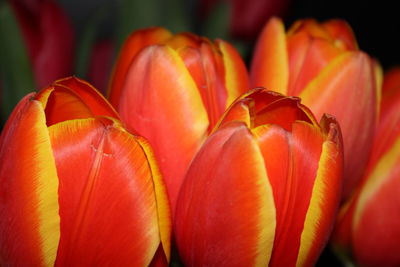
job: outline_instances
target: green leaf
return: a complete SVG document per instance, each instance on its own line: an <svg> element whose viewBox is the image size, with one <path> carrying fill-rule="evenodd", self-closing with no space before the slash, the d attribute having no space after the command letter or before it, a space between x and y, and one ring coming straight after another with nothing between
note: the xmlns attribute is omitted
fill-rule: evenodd
<svg viewBox="0 0 400 267"><path fill-rule="evenodd" d="M0 108L1 114L0 116L3 121L6 119L20 99L27 94L35 89L35 84L31 66L23 39L21 35L19 27L11 8L7 2L0 3L0 80L2 84L1 87L1 104Z"/></svg>

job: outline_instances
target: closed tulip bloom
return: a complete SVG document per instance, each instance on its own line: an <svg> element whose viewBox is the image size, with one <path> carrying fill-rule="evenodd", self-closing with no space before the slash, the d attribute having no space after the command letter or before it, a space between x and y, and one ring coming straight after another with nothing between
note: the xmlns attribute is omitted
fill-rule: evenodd
<svg viewBox="0 0 400 267"><path fill-rule="evenodd" d="M176 242L183 262L188 266L312 266L316 261L329 236L340 199L342 172L342 148L340 127L332 117L323 116L319 125L309 110L301 104L298 98L288 97L262 89L257 89L247 93L237 100L227 111L218 127L204 144L191 163L181 189L177 204L174 225Z"/></svg>
<svg viewBox="0 0 400 267"><path fill-rule="evenodd" d="M343 134L345 166L344 171L344 186L343 199L347 198L360 180L368 159L379 109L381 74L380 68L376 62L359 49L351 28L342 20L332 20L322 23L309 19L297 21L286 33L283 24L278 18L273 18L266 25L258 40L252 63L251 74L251 86L262 86L286 95L299 96L305 105L309 107L315 116L319 118L325 113L331 114L336 117L341 126Z"/></svg>
<svg viewBox="0 0 400 267"><path fill-rule="evenodd" d="M206 39L187 33L173 35L163 28L150 28L133 33L127 40L122 49L114 70L114 76L111 83L109 98L120 114L122 119L127 126L134 129L148 139L153 148L166 184L172 208L174 208L180 186L188 165L196 152L220 117L225 110L232 102L236 98L248 88L248 79L245 66L236 50L229 44L220 40L213 43Z"/></svg>
<svg viewBox="0 0 400 267"><path fill-rule="evenodd" d="M32 93L22 99L9 118L0 137L0 266L147 266L152 262L165 263L169 260L170 218L166 191L149 145L142 137L127 132L119 121L118 116L109 103L87 83L76 78L67 78L58 81L38 93Z"/></svg>
<svg viewBox="0 0 400 267"><path fill-rule="evenodd" d="M400 198L399 194L400 182L400 113L399 109L400 103L400 68L396 68L386 74L382 94L381 113L378 128L376 133L372 151L366 173L362 183L357 189L355 196L348 201L341 210L335 230L333 239L333 243L338 251L352 255L354 260L361 266L400 266L400 257L399 253L400 247Z"/></svg>

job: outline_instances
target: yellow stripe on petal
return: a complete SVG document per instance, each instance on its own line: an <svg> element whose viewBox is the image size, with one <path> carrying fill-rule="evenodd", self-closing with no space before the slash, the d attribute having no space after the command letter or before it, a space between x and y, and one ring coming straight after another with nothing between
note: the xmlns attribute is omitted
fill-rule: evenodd
<svg viewBox="0 0 400 267"><path fill-rule="evenodd" d="M373 198L375 193L379 191L380 187L384 185L388 178L390 178L390 174L389 170L394 169L395 165L400 157L400 138L398 138L390 150L382 157L373 170L370 174L368 180L364 185L358 198L354 215L353 224L353 229L357 228L358 224L361 223L360 220L364 209L368 202Z"/></svg>
<svg viewBox="0 0 400 267"><path fill-rule="evenodd" d="M304 228L301 237L299 252L296 264L297 267L306 266L313 266L329 237L332 226L340 198L342 171L341 157L336 144L331 141L325 141L322 150L317 173L309 206L304 224Z"/></svg>
<svg viewBox="0 0 400 267"><path fill-rule="evenodd" d="M172 222L171 221L171 212L166 189L165 184L162 177L157 163L152 150L148 142L144 138L140 137L136 137L136 140L142 148L147 158L149 165L153 178L156 202L158 214L158 222L160 234L161 243L165 253L166 258L168 262L170 261L171 243Z"/></svg>
<svg viewBox="0 0 400 267"><path fill-rule="evenodd" d="M3 134L2 145L0 145L0 191L1 195L0 216L0 265L21 266L25 265L46 266L53 266L56 258L60 233L60 224L58 200L58 179L56 167L46 123L45 114L41 102L28 98L24 98L25 103L24 107L18 106L15 114L11 114L12 121Z"/></svg>
<svg viewBox="0 0 400 267"><path fill-rule="evenodd" d="M227 91L227 95L226 108L238 97L243 93L249 89L249 80L247 70L245 65L243 61L238 53L234 47L228 43L223 41L218 41L217 43L223 55L223 59L225 70L225 83Z"/></svg>
<svg viewBox="0 0 400 267"><path fill-rule="evenodd" d="M59 223L60 225L60 220L58 212L58 177L54 158L51 147L50 140L46 124L44 113L40 103L33 100L33 104L41 107L37 107L41 114L38 117L37 123L33 125L37 135L37 147L35 148L37 152L37 162L40 164L37 169L37 179L38 209L40 224L39 229L42 243L42 250L44 261L46 266L52 266L55 262L60 234Z"/></svg>

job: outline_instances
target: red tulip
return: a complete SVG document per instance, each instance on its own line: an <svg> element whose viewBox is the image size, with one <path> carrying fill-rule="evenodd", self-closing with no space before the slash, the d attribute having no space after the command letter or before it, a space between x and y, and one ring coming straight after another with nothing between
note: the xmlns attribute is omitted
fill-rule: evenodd
<svg viewBox="0 0 400 267"><path fill-rule="evenodd" d="M355 196L342 208L335 231L333 242L338 250L352 254L356 262L363 266L400 266L400 247L400 197L399 193L400 183L400 113L399 109L400 103L400 68L395 68L385 76L382 99L380 119L366 173L362 183L357 189Z"/></svg>
<svg viewBox="0 0 400 267"><path fill-rule="evenodd" d="M320 24L311 19L298 21L286 33L282 22L275 17L268 22L259 38L252 63L251 76L252 87L261 86L288 95L299 96L318 118L325 113L331 114L337 118L343 132L345 160L344 175L344 187L343 198L347 198L359 181L366 166L379 111L380 73L380 68L369 56L359 50L353 34L350 28L343 20L331 20Z"/></svg>
<svg viewBox="0 0 400 267"><path fill-rule="evenodd" d="M221 115L233 100L248 88L247 72L244 64L236 50L229 44L220 40L213 43L206 39L187 33L173 35L163 28L150 28L133 33L124 44L115 68L114 75L111 83L110 100L120 113L122 119L127 125L148 139L153 148L165 180L172 208L174 208L180 186L188 165L204 140Z"/></svg>
<svg viewBox="0 0 400 267"><path fill-rule="evenodd" d="M72 74L74 54L74 35L72 27L68 18L56 2L50 0L24 1L15 0L11 2L22 31L23 36L26 44L28 53L32 66L34 75L38 88L42 88L48 86L52 81Z"/></svg>
<svg viewBox="0 0 400 267"><path fill-rule="evenodd" d="M7 266L103 266L107 265L122 266L147 266L152 262L167 261L169 257L170 221L166 191L150 148L147 142L141 137L127 132L122 126L114 109L87 83L76 78L67 78L58 81L40 92L27 95L18 105L11 115L0 137L0 266Z"/></svg>
<svg viewBox="0 0 400 267"><path fill-rule="evenodd" d="M186 266L313 266L329 236L340 199L342 175L342 148L340 128L334 119L324 115L319 126L311 112L301 104L298 98L288 97L261 89L257 89L247 93L237 100L225 114L219 126L204 144L191 163L181 189L176 208L174 229L177 244L181 258Z"/></svg>

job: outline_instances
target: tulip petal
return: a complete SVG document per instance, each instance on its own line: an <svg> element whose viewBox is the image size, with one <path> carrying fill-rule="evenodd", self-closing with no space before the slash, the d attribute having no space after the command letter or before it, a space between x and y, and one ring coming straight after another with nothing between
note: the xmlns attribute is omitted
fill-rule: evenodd
<svg viewBox="0 0 400 267"><path fill-rule="evenodd" d="M128 37L120 51L117 61L117 63L114 68L110 84L108 99L113 106L117 108L119 103L122 89L124 85L127 73L132 62L135 57L144 47L155 44L159 44L164 42L170 38L172 34L167 30L163 28L157 27L136 31Z"/></svg>
<svg viewBox="0 0 400 267"><path fill-rule="evenodd" d="M324 39L312 37L303 32L301 32L288 38L287 43L289 58L289 82L287 94L290 95L294 95L298 96L307 85L330 61L343 52L343 50L333 45L328 41Z"/></svg>
<svg viewBox="0 0 400 267"><path fill-rule="evenodd" d="M360 193L356 206L353 221L353 252L360 265L371 266L398 266L400 262L400 257L398 250L400 243L400 230L399 226L400 220L400 216L399 212L400 206L399 196L400 180L400 138L397 138L392 147L385 155L383 155L370 174Z"/></svg>
<svg viewBox="0 0 400 267"><path fill-rule="evenodd" d="M119 106L119 111L123 120L130 129L134 129L148 140L152 146L167 186L170 202L173 210L181 183L189 163L207 135L207 129L209 125L206 111L196 85L181 59L176 51L166 46L151 46L142 51L131 66Z"/></svg>
<svg viewBox="0 0 400 267"><path fill-rule="evenodd" d="M244 124L237 122L232 122L224 126L214 133L206 142L193 161L181 190L178 203L175 223L176 239L181 258L187 266L267 266L270 258L275 232L275 208L270 185L265 170L261 153L254 139Z"/></svg>
<svg viewBox="0 0 400 267"><path fill-rule="evenodd" d="M227 98L225 106L225 109L238 97L245 92L250 88L248 73L247 69L240 55L237 51L233 46L226 42L221 40L217 40L216 43L220 50L221 51L224 64L225 74L225 85L227 92Z"/></svg>
<svg viewBox="0 0 400 267"><path fill-rule="evenodd" d="M333 19L323 23L321 26L324 28L335 41L335 46L337 46L346 50L358 50L358 46L354 33L349 25L346 21L339 19Z"/></svg>
<svg viewBox="0 0 400 267"><path fill-rule="evenodd" d="M256 46L251 67L251 87L264 87L270 90L285 94L286 94L289 80L289 76L288 57L286 45L286 36L283 22L277 18L272 18L265 26L260 36Z"/></svg>
<svg viewBox="0 0 400 267"><path fill-rule="evenodd" d="M56 257L60 235L58 197L58 184L57 173L46 124L44 111L40 102L31 99L33 95L28 95L20 103L14 111L2 134L2 138L0 146L0 231L0 266L22 266L26 265L39 266L49 266L54 264Z"/></svg>
<svg viewBox="0 0 400 267"><path fill-rule="evenodd" d="M46 121L48 126L64 121L74 119L90 118L94 116L89 106L84 103L79 96L69 89L61 87L49 87L42 91L37 95L36 99L40 101L45 109L46 115Z"/></svg>
<svg viewBox="0 0 400 267"><path fill-rule="evenodd" d="M321 155L319 161L317 173L312 191L310 202L304 224L304 228L301 237L299 255L297 259L296 266L314 266L317 259L321 253L324 246L327 242L333 225L335 216L341 199L341 194L343 163L343 153L341 145L342 142L338 123L323 116L322 127L327 126L327 140L323 143Z"/></svg>
<svg viewBox="0 0 400 267"><path fill-rule="evenodd" d="M375 86L374 68L371 66L371 62L367 55L361 52L347 52L337 57L328 64L322 71L304 90L300 95L302 102L311 109L317 118L322 116L326 112L336 117L341 126L343 134L345 151L344 188L343 197L347 198L361 177L362 173L367 162L368 156L371 146L373 134L376 124L376 116L377 112L376 107L377 92ZM358 134L354 134L354 129L357 129ZM352 114L351 118L348 114Z"/></svg>
<svg viewBox="0 0 400 267"><path fill-rule="evenodd" d="M298 255L300 246L304 223L308 210L316 178L323 140L318 128L308 123L299 121L293 123L291 133L276 125L264 125L254 129L253 131L258 141L264 160L268 175L269 180L272 186L276 209L277 223L273 254L269 266L295 266Z"/></svg>
<svg viewBox="0 0 400 267"><path fill-rule="evenodd" d="M133 136L107 120L85 119L68 121L50 126L49 131L55 157L60 184L59 189L59 196L61 224L61 234L56 265L61 266L68 266L81 265L145 266L149 264L154 256L160 243L156 197L154 192L153 173L143 149Z"/></svg>
<svg viewBox="0 0 400 267"><path fill-rule="evenodd" d="M115 110L104 97L104 96L97 91L92 85L85 81L74 77L68 77L55 82L55 85L57 85L71 89L74 93L78 95L87 106L89 106L94 116L107 116L119 119L119 116Z"/></svg>

